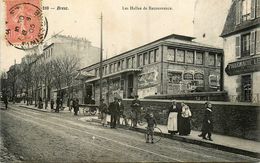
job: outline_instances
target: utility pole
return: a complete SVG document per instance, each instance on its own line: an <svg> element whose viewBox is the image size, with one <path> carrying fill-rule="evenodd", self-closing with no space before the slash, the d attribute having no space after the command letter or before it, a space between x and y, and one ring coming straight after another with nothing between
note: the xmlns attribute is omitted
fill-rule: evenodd
<svg viewBox="0 0 260 163"><path fill-rule="evenodd" d="M103 19L102 12L101 15L101 19L100 17L101 21L101 36L100 49L101 47L100 52L100 66L99 70L100 74L99 72L100 78L100 101L102 98L102 83L103 71L102 73L103 69L103 28L102 30L103 26L102 28Z"/></svg>

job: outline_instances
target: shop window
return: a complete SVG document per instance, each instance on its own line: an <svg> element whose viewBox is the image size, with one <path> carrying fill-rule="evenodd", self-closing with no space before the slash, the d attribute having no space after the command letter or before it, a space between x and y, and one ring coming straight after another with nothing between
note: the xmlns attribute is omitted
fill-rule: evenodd
<svg viewBox="0 0 260 163"><path fill-rule="evenodd" d="M241 79L242 93L242 100L246 102L251 102L252 100L252 95L251 84L252 86L251 79L251 75L244 75L244 77L243 75Z"/></svg>
<svg viewBox="0 0 260 163"><path fill-rule="evenodd" d="M176 49L168 48L168 52L167 59L171 61L175 61L175 50Z"/></svg>
<svg viewBox="0 0 260 163"><path fill-rule="evenodd" d="M204 75L201 73L195 73L194 76L194 80L204 80Z"/></svg>
<svg viewBox="0 0 260 163"><path fill-rule="evenodd" d="M203 53L199 52L197 52L196 55L196 64L201 65L203 64Z"/></svg>
<svg viewBox="0 0 260 163"><path fill-rule="evenodd" d="M210 87L218 89L216 88L219 88L219 81L218 76L214 75L210 75L209 78L209 83Z"/></svg>
<svg viewBox="0 0 260 163"><path fill-rule="evenodd" d="M184 60L184 56L185 52L184 50L179 50L178 48L176 55L176 61L178 62L182 62L183 64Z"/></svg>
<svg viewBox="0 0 260 163"><path fill-rule="evenodd" d="M191 73L184 73L183 78L185 80L193 80L193 74Z"/></svg>
<svg viewBox="0 0 260 163"><path fill-rule="evenodd" d="M187 53L185 55L185 62L188 63L193 64L194 62L194 52L192 51L187 51Z"/></svg>
<svg viewBox="0 0 260 163"><path fill-rule="evenodd" d="M176 84L180 84L180 83L182 80L182 73L180 72L168 72L168 82L171 83Z"/></svg>
<svg viewBox="0 0 260 163"><path fill-rule="evenodd" d="M215 66L215 54L211 54L211 52L208 57L209 62L209 66Z"/></svg>

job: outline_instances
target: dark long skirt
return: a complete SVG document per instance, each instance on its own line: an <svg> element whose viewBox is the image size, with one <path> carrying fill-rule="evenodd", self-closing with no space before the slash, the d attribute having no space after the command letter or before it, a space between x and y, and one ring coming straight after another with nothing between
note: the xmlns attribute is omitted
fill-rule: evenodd
<svg viewBox="0 0 260 163"><path fill-rule="evenodd" d="M191 131L190 120L190 118L187 118L181 117L180 123L181 121L179 128L180 126L179 134L182 135L189 135Z"/></svg>

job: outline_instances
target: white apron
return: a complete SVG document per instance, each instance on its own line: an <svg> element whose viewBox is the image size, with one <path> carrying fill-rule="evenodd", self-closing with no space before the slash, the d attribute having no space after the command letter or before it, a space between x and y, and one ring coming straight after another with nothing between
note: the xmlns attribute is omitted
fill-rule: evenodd
<svg viewBox="0 0 260 163"><path fill-rule="evenodd" d="M178 126L177 121L177 114L179 113L175 112L171 112L169 115L168 120L167 129L170 131L178 131L177 124Z"/></svg>

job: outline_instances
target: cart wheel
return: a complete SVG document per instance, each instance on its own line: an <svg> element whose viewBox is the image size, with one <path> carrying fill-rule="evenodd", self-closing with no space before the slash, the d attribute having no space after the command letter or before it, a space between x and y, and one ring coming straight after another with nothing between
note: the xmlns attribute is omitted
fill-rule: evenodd
<svg viewBox="0 0 260 163"><path fill-rule="evenodd" d="M156 127L154 129L154 134L153 139L154 143L158 143L163 137L163 134L160 128ZM146 131L144 135L145 137L145 142L147 139L147 135Z"/></svg>

